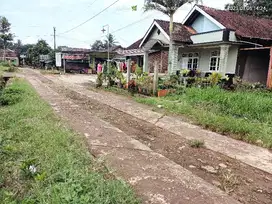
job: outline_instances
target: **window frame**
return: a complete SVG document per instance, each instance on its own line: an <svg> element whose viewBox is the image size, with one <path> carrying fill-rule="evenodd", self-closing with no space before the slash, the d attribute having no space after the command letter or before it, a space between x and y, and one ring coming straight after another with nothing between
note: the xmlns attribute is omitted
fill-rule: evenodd
<svg viewBox="0 0 272 204"><path fill-rule="evenodd" d="M199 52L184 52L186 53L181 53L181 55L180 62L182 67L181 68L181 69L194 70L194 69L197 70L199 67L199 61L200 57ZM183 67L183 61L186 61L187 63L187 67ZM197 61L197 63L195 63L194 63L195 58ZM190 61L191 68L189 68L189 63ZM195 64L197 65L195 69L194 66ZM187 56L184 56L185 55ZM187 60L184 60L185 59Z"/></svg>
<svg viewBox="0 0 272 204"><path fill-rule="evenodd" d="M214 72L219 72L220 68L220 50L214 50L210 52L210 56L209 67L209 71ZM212 59L215 59L215 65L213 66L211 66ZM217 52L217 55L213 55L214 52Z"/></svg>

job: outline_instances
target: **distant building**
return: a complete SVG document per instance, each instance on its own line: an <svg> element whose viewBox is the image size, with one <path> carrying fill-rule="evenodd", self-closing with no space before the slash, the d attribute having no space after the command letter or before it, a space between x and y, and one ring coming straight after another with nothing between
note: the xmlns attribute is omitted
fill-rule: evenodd
<svg viewBox="0 0 272 204"><path fill-rule="evenodd" d="M20 65L19 64L19 59L16 52L12 50L8 49L6 49L5 53L5 57L6 61L7 61L16 66ZM2 49L0 49L0 61L4 61L4 50Z"/></svg>

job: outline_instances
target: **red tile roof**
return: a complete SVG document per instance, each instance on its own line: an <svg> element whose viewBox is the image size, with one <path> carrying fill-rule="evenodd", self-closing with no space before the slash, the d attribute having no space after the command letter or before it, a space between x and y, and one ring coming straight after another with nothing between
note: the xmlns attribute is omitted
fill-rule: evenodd
<svg viewBox="0 0 272 204"><path fill-rule="evenodd" d="M17 57L17 53L15 51L8 49L6 49L5 56L6 57L13 57L11 58L16 57ZM4 53L4 50L2 49L0 49L0 58L2 58Z"/></svg>
<svg viewBox="0 0 272 204"><path fill-rule="evenodd" d="M125 49L127 50L138 49L142 40L144 39L142 38L132 44Z"/></svg>
<svg viewBox="0 0 272 204"><path fill-rule="evenodd" d="M176 41L181 42L190 43L192 42L190 38L191 35L194 34L193 31L186 26L180 23L178 23L174 22L173 40ZM168 21L161 20L155 19L155 20L165 32L169 35L170 35L169 26L170 22Z"/></svg>
<svg viewBox="0 0 272 204"><path fill-rule="evenodd" d="M272 20L261 18L259 18L252 16L243 15L225 10L220 10L203 6L197 6L199 7L228 29L231 29L236 31L236 35L241 37L248 38L255 38L259 39L272 40Z"/></svg>

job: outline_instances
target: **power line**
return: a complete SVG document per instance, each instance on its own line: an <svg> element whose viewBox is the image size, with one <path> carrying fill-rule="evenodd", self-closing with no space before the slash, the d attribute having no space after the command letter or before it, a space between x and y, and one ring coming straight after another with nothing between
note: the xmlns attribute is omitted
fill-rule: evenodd
<svg viewBox="0 0 272 204"><path fill-rule="evenodd" d="M145 20L153 16L151 15L150 15L146 17L137 21L131 23L123 27L111 32L111 33L115 33L120 31L133 25Z"/></svg>
<svg viewBox="0 0 272 204"><path fill-rule="evenodd" d="M95 15L88 19L82 23L66 31L62 33L59 34L64 34L76 29L81 26L93 19L108 9L119 1L121 0L116 0L116 1L112 3L112 4L105 8L101 11Z"/></svg>

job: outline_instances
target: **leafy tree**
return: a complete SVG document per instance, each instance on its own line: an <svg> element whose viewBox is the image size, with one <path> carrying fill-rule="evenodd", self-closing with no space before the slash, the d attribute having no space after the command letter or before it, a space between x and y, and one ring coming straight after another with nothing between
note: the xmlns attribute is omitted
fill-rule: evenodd
<svg viewBox="0 0 272 204"><path fill-rule="evenodd" d="M107 49L108 47L108 40L109 42L109 46L110 48L115 46L119 43L118 42L113 34L110 34L106 36L106 39L103 43L101 40L97 40L91 45L91 49L96 50L100 50Z"/></svg>
<svg viewBox="0 0 272 204"><path fill-rule="evenodd" d="M106 49L107 45L106 47L105 45L101 40L97 40L91 45L91 49L94 50L101 50Z"/></svg>
<svg viewBox="0 0 272 204"><path fill-rule="evenodd" d="M174 24L173 19L174 15L179 8L186 3L191 3L194 1L190 0L145 0L145 4L144 9L145 12L152 10L156 10L161 12L166 15L170 17L170 23L169 27L170 39L169 49L168 68L168 72L171 73L172 64L171 57L173 54L173 36Z"/></svg>
<svg viewBox="0 0 272 204"><path fill-rule="evenodd" d="M242 14L250 15L272 19L272 1L270 0L233 0L233 3L231 4L227 4L225 7L225 9L227 9L233 12L236 12Z"/></svg>
<svg viewBox="0 0 272 204"><path fill-rule="evenodd" d="M3 58L5 61L6 54L6 50L9 42L13 40L13 36L11 32L10 34L10 28L11 24L8 21L6 17L0 17L0 39L2 40L4 52L3 53Z"/></svg>
<svg viewBox="0 0 272 204"><path fill-rule="evenodd" d="M34 64L39 62L39 59L40 55L49 55L51 53L52 56L52 49L48 44L46 41L41 39L42 40L38 40L38 42L34 45L29 45L29 48L27 50L27 60L30 64Z"/></svg>

